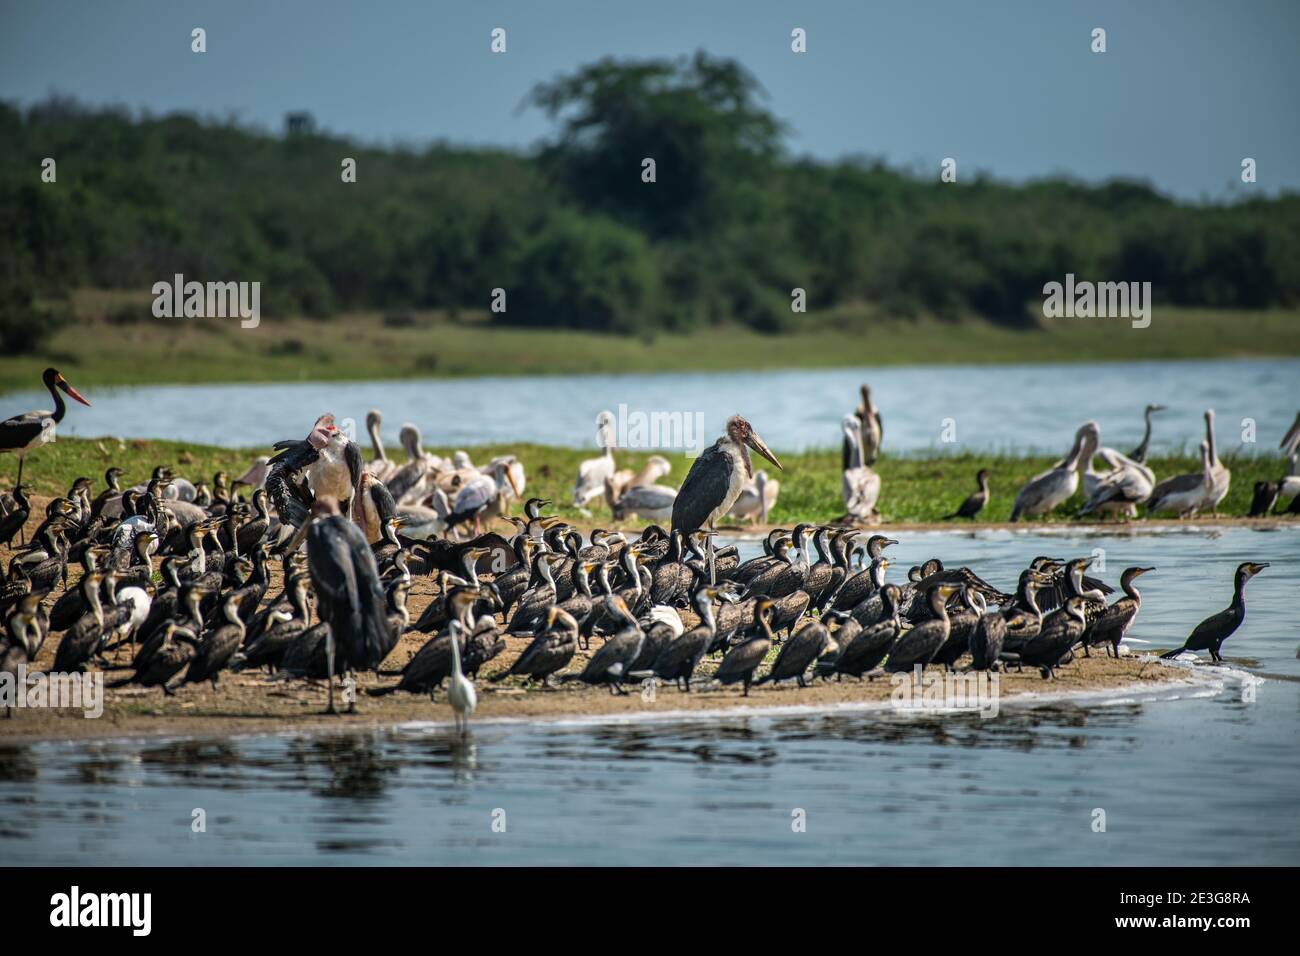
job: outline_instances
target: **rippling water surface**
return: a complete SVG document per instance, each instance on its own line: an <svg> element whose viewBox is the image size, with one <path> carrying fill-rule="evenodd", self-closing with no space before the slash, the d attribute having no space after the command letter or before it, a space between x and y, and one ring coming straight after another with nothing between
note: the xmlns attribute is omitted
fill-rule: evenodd
<svg viewBox="0 0 1300 956"><path fill-rule="evenodd" d="M1227 604L1235 564L1247 557L1274 563L1249 585L1247 624L1224 648L1237 669L1216 687L1097 702L1004 708L996 719L907 717L876 711L547 724L478 723L464 742L434 724L372 732L267 736L196 741L6 744L0 730L0 857L11 863L186 864L258 863L469 864L1300 864L1300 662L1297 658L1300 532L1233 530L1207 533L907 535L895 551L903 568L933 554L973 566L1003 584L1035 553L1070 555L1101 549L1109 582L1128 564L1155 564L1160 570L1143 578L1145 605L1131 646L1171 646L1203 617ZM191 813L206 810L207 832L191 832ZM1097 809L1105 810L1106 833L1091 829ZM805 833L791 828L798 810L806 816ZM659 694L657 708L671 707L671 690ZM1266 678L1250 694L1251 675Z"/></svg>
<svg viewBox="0 0 1300 956"><path fill-rule="evenodd" d="M1141 439L1143 407L1150 402L1170 406L1157 420L1154 448L1195 448L1203 433L1202 411L1213 406L1219 414L1221 453L1237 449L1242 418L1257 421L1262 447L1273 448L1296 414L1300 359L1269 359L1004 366L949 366L730 373L600 375L445 380L146 387L92 390L93 408L74 407L60 428L60 434L174 439L237 447L253 447L304 435L321 410L360 422L371 407L386 412L385 438L393 446L402 421L419 424L426 444L434 447L522 441L577 447L595 445L594 418L600 410L701 412L707 442L717 436L727 415L743 412L774 448L790 450L839 445L838 420L856 404L859 383L869 382L885 423L886 448L894 453L938 449L945 419L954 419L959 446L968 450L1043 450L1063 454L1078 423L1090 418L1099 421L1104 441L1126 452ZM0 397L0 410L49 407L48 393L28 392Z"/></svg>

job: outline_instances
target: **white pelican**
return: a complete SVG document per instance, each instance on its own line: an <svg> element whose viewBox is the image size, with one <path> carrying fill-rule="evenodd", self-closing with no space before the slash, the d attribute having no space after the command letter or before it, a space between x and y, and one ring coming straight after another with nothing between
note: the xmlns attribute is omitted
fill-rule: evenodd
<svg viewBox="0 0 1300 956"><path fill-rule="evenodd" d="M778 497L780 484L777 480L769 478L765 470L759 470L751 481L746 484L729 513L730 518L749 518L751 523L766 524L770 510L774 507Z"/></svg>
<svg viewBox="0 0 1300 956"><path fill-rule="evenodd" d="M1021 516L1032 517L1046 514L1073 496L1079 486L1079 474L1085 452L1089 453L1096 448L1099 437L1099 430L1096 423L1089 421L1078 429L1071 451L1050 469L1035 476L1017 494L1010 517L1010 522L1016 522Z"/></svg>
<svg viewBox="0 0 1300 956"><path fill-rule="evenodd" d="M244 474L235 480L236 483L242 483L251 487L254 491L264 487L269 470L269 458L265 456L258 456Z"/></svg>
<svg viewBox="0 0 1300 956"><path fill-rule="evenodd" d="M371 409L366 416L366 428L372 447L372 458L365 466L365 470L380 480L385 481L400 467L387 457L382 441L381 433L382 415L378 409Z"/></svg>
<svg viewBox="0 0 1300 956"><path fill-rule="evenodd" d="M861 437L863 426L862 421L855 415L847 415L842 421L842 430L850 451L849 466L844 470L842 478L842 494L848 518L857 521L868 521L875 515L875 506L880 494L881 484L880 476L864 463Z"/></svg>
<svg viewBox="0 0 1300 956"><path fill-rule="evenodd" d="M1082 515L1098 510L1103 512L1135 517L1137 505L1147 500L1155 487L1155 477L1152 469L1109 448L1100 448L1097 454L1109 465L1109 470L1100 474L1099 479L1090 492L1084 505L1077 514Z"/></svg>
<svg viewBox="0 0 1300 956"><path fill-rule="evenodd" d="M512 487L514 479L507 460L503 458L496 460L487 473L479 475L463 486L457 494L447 524L450 529L473 518L476 535L482 533L482 520L489 520L505 513L506 504L505 499L506 489ZM519 492L515 489L516 498Z"/></svg>
<svg viewBox="0 0 1300 956"><path fill-rule="evenodd" d="M463 735L467 733L469 717L476 708L477 696L473 683L465 676L462 669L460 647L462 626L459 620L452 620L449 625L451 641L452 666L447 697L454 713L457 732Z"/></svg>
<svg viewBox="0 0 1300 956"><path fill-rule="evenodd" d="M509 501L516 498L521 498L526 488L526 475L524 467L517 459L515 455L506 455L493 458L489 466L489 471L499 463L504 463L510 472L511 479L504 490L506 495L507 509Z"/></svg>
<svg viewBox="0 0 1300 956"><path fill-rule="evenodd" d="M604 497L612 512L615 503L628 488L655 484L671 472L671 463L661 455L651 455L638 473L628 469L618 469L612 477L605 480Z"/></svg>
<svg viewBox="0 0 1300 956"><path fill-rule="evenodd" d="M397 503L417 501L428 493L442 464L441 459L422 450L420 429L412 423L404 423L399 432L399 441L407 455L407 462L393 470L385 482Z"/></svg>
<svg viewBox="0 0 1300 956"><path fill-rule="evenodd" d="M612 507L613 518L620 520L632 515L638 515L643 519L656 522L666 520L672 516L674 503L678 493L676 489L660 484L635 485L628 488L617 498Z"/></svg>
<svg viewBox="0 0 1300 956"><path fill-rule="evenodd" d="M612 452L614 445L614 415L608 411L601 411L597 417L597 440L603 452L599 457L588 459L580 463L573 490L572 503L575 508L584 508L586 504L603 493L606 479L613 476L616 470Z"/></svg>
<svg viewBox="0 0 1300 956"><path fill-rule="evenodd" d="M1207 501L1213 485L1211 461L1208 442L1202 441L1200 445L1202 468L1200 472L1175 476L1159 482L1154 488L1146 504L1147 515L1165 511L1173 511L1181 518L1195 514Z"/></svg>
<svg viewBox="0 0 1300 956"><path fill-rule="evenodd" d="M1230 470L1223 465L1217 455L1217 446L1214 431L1215 414L1212 408L1205 411L1206 437L1210 459L1212 484L1203 507L1208 507L1213 513L1217 513L1217 506L1228 493L1231 476Z"/></svg>

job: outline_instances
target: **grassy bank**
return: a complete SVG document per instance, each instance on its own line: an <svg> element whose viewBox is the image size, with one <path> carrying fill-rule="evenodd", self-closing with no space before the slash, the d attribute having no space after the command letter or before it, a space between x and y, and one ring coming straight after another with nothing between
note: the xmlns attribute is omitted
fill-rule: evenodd
<svg viewBox="0 0 1300 956"><path fill-rule="evenodd" d="M886 523L914 524L938 521L953 510L974 487L974 473L982 467L990 469L992 498L980 519L990 522L1006 521L1017 490L1032 476L1050 466L1054 459L1045 457L1015 458L991 455L962 454L930 458L886 457L877 462L883 488L879 508ZM268 449L233 450L179 442L69 438L44 446L30 455L24 479L43 495L64 492L76 477L86 475L102 488L102 473L111 463L124 468L130 481L144 480L155 465L167 464L184 477L209 479L219 469L238 476L258 455L268 454ZM781 483L779 501L770 516L772 523L789 524L798 521L828 521L843 514L839 449L792 453L778 452L786 471L776 476ZM591 451L525 444L505 446L479 446L466 449L478 464L498 453L517 454L527 469L527 494L551 498L561 516L578 517L578 513L567 505L579 461L591 456ZM1231 490L1219 510L1226 516L1243 516L1248 512L1255 480L1276 479L1284 469L1279 457L1263 456L1224 459L1233 472ZM1152 458L1150 464L1160 478L1196 470L1200 463L1186 456ZM691 463L682 455L667 455L674 468L665 483L679 486ZM10 488L16 476L16 458L0 455L0 487ZM617 453L619 467L640 468L649 454ZM1068 520L1082 501L1078 497L1055 511L1053 519ZM609 512L601 502L593 507L593 521L608 525ZM430 449L447 456L454 449Z"/></svg>
<svg viewBox="0 0 1300 956"><path fill-rule="evenodd" d="M493 327L483 315L419 312L388 315L361 313L323 321L266 317L256 329L241 330L238 319L155 319L150 315L148 294L85 292L72 296L69 322L53 334L38 355L0 357L0 391L38 388L41 369L53 363L80 386L170 383L277 381L670 371L756 371L764 369L900 365L922 363L991 363L1300 355L1300 311L1232 312L1157 309L1149 328L1135 331L1126 320L1064 319L1043 330L1017 331L983 322L904 321L850 309L809 315L805 331L774 337L736 328L646 339L567 331Z"/></svg>

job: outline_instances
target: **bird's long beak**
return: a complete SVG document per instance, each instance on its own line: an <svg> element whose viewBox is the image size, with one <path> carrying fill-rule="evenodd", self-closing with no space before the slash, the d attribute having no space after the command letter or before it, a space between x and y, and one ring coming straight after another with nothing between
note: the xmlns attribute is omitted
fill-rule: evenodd
<svg viewBox="0 0 1300 956"><path fill-rule="evenodd" d="M516 498L522 497L521 495L510 468L507 466L504 470L505 477Z"/></svg>
<svg viewBox="0 0 1300 956"><path fill-rule="evenodd" d="M783 467L759 435L751 430L746 439L746 444L756 452L767 460L780 470L783 470Z"/></svg>
<svg viewBox="0 0 1300 956"><path fill-rule="evenodd" d="M87 400L60 375L56 382L57 386L68 395L75 400L88 407L92 404Z"/></svg>

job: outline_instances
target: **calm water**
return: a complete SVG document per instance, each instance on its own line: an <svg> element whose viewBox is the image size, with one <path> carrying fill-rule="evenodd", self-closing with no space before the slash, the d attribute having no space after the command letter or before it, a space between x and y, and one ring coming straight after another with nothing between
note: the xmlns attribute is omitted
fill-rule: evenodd
<svg viewBox="0 0 1300 956"><path fill-rule="evenodd" d="M907 535L895 551L903 568L933 554L973 566L1004 586L1035 553L1071 555L1103 548L1110 582L1131 562L1160 567L1143 579L1146 602L1131 646L1174 644L1205 615L1227 604L1233 568L1245 557L1274 563L1248 587L1249 621L1226 647L1245 675L1265 675L1251 703L1235 678L1215 690L1162 693L1157 698L1005 709L998 718L907 718L880 711L552 725L478 723L464 743L436 724L359 734L270 736L201 742L132 741L0 746L0 857L10 863L191 864L253 863L470 864L1300 864L1300 666L1296 618L1300 532L1233 530L1212 533ZM198 806L207 812L207 833L191 833L191 812ZM1091 831L1093 809L1107 811L1107 833ZM806 833L791 830L794 810L806 813ZM664 691L654 707L671 708L674 691ZM445 708L431 706L431 719L445 719ZM505 833L491 828L504 812Z"/></svg>
<svg viewBox="0 0 1300 956"><path fill-rule="evenodd" d="M817 370L758 373L650 374L378 382L151 387L92 390L93 408L75 406L59 431L67 435L165 438L247 448L305 435L316 415L327 410L360 423L371 407L386 413L385 440L394 446L401 423L416 422L429 446L452 446L523 440L575 447L594 446L594 418L600 410L701 412L708 442L719 433L727 415L743 412L774 448L791 450L838 445L840 418L857 404L859 383L869 382L885 423L886 447L895 453L939 448L944 419L953 418L962 449L1065 452L1077 424L1091 417L1100 423L1104 441L1126 451L1141 439L1143 407L1150 402L1170 406L1157 420L1154 448L1195 448L1203 433L1202 411L1211 406L1219 413L1221 447L1226 454L1238 448L1239 421L1248 416L1258 422L1261 447L1273 448L1296 414L1300 359L1173 362ZM48 393L30 392L0 397L0 415L49 405Z"/></svg>

